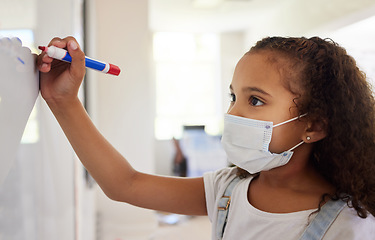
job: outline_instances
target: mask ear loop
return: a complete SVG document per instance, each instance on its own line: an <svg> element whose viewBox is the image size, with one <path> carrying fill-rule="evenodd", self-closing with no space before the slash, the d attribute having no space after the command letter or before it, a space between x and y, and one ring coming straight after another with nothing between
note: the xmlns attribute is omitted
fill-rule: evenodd
<svg viewBox="0 0 375 240"><path fill-rule="evenodd" d="M303 114L294 118L288 120L278 124L274 125L273 128L274 128L281 125L285 124L298 119L307 115L309 113L304 113L306 114ZM298 147L304 143L304 141L302 141L287 151L292 151L296 148Z"/></svg>
<svg viewBox="0 0 375 240"><path fill-rule="evenodd" d="M296 148L303 144L305 142L303 141L302 141L287 151L292 151Z"/></svg>
<svg viewBox="0 0 375 240"><path fill-rule="evenodd" d="M281 125L285 124L298 119L307 115L307 113L306 113L304 114L303 114L294 118L288 120L278 124L274 125L273 128L274 128Z"/></svg>

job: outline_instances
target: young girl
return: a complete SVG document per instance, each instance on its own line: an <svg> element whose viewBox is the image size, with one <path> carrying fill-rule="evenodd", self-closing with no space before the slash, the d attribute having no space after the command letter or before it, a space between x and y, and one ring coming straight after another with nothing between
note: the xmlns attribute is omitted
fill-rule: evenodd
<svg viewBox="0 0 375 240"><path fill-rule="evenodd" d="M375 172L375 112L374 98L363 73L359 71L353 58L334 42L317 38L266 38L260 41L244 55L237 65L230 88L232 99L231 105L224 119L223 146L231 162L238 166L206 174L200 178L182 178L155 176L136 171L103 137L93 125L77 96L78 90L85 73L84 54L74 38L53 39L50 44L62 48L67 48L73 59L71 65L50 58L42 52L38 59L38 66L41 72L40 83L42 95L57 119L80 159L109 198L146 208L190 215L208 215L213 224L212 239L300 239L305 231L317 235L318 239L373 239L375 235Z"/></svg>

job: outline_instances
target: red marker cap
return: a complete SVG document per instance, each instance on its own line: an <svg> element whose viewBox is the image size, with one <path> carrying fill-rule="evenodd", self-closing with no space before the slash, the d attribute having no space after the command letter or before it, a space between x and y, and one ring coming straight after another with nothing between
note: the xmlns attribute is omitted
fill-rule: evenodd
<svg viewBox="0 0 375 240"><path fill-rule="evenodd" d="M117 76L119 75L121 71L119 67L115 65L111 64L110 65L109 63L110 67L107 73L110 74L116 75Z"/></svg>

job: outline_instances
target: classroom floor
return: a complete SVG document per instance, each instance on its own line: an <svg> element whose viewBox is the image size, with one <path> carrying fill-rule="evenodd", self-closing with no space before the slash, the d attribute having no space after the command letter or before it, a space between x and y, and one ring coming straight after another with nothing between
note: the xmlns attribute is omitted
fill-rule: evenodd
<svg viewBox="0 0 375 240"><path fill-rule="evenodd" d="M150 240L173 240L177 239L182 240L192 240L190 239L199 240L207 240L211 239L211 225L208 219L208 217L204 216L196 216L185 220L183 222L173 225L160 225L156 230L150 237Z"/></svg>
<svg viewBox="0 0 375 240"><path fill-rule="evenodd" d="M97 223L96 240L173 240L177 239L182 240L207 240L211 239L211 224L207 216L188 216L160 213L153 211L139 208L126 204L117 202L110 200L101 193L99 193L97 200L97 208L98 212L97 219Z"/></svg>
<svg viewBox="0 0 375 240"><path fill-rule="evenodd" d="M122 226L118 224L107 224L105 228L98 237L98 240L173 240L177 239L182 240L207 240L211 239L211 228L209 220L206 216L196 216L188 219L180 223L172 225L167 225L163 224L158 226L152 230L145 228L141 226L129 228Z"/></svg>

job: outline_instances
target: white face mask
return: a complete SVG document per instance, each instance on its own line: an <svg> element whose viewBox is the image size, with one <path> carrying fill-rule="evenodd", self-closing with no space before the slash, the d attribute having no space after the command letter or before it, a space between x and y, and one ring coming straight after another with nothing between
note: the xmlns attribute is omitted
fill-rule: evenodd
<svg viewBox="0 0 375 240"><path fill-rule="evenodd" d="M300 116L275 125L274 127L272 122L257 120L226 114L224 118L224 129L222 139L222 144L229 160L229 161L252 174L282 166L288 163L293 154L292 150L303 144L303 140L291 149L279 154L269 152L269 145L271 141L272 131L273 128L290 122L307 115L306 113Z"/></svg>

